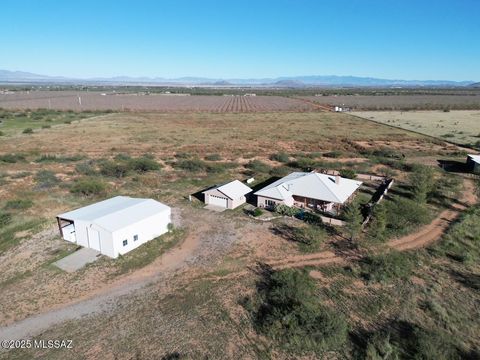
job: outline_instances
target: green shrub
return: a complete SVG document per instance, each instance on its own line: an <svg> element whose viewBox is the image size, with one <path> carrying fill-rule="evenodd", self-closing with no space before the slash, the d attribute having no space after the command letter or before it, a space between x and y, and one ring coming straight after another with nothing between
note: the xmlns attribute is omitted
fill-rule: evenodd
<svg viewBox="0 0 480 360"><path fill-rule="evenodd" d="M396 251L392 251L386 254L368 256L368 257L364 259L361 265L363 275L368 281L377 282L388 282L396 279L405 280L409 278L412 272L414 264L412 256L408 253L404 253Z"/></svg>
<svg viewBox="0 0 480 360"><path fill-rule="evenodd" d="M129 166L133 171L141 173L145 172L158 170L161 168L160 164L153 159L145 156L129 160Z"/></svg>
<svg viewBox="0 0 480 360"><path fill-rule="evenodd" d="M25 134L31 134L33 133L33 129L31 128L27 128L23 130L22 133Z"/></svg>
<svg viewBox="0 0 480 360"><path fill-rule="evenodd" d="M263 211L259 208L255 208L255 209L252 214L255 217L261 216L263 213Z"/></svg>
<svg viewBox="0 0 480 360"><path fill-rule="evenodd" d="M0 136L4 136L6 134L2 131L0 131Z"/></svg>
<svg viewBox="0 0 480 360"><path fill-rule="evenodd" d="M287 175L291 172L291 169L289 167L285 166L278 166L280 167L275 167L271 169L269 173L271 176L278 177L283 177Z"/></svg>
<svg viewBox="0 0 480 360"><path fill-rule="evenodd" d="M8 200L5 206L6 209L23 210L27 209L33 206L33 201L29 199L17 199L13 200Z"/></svg>
<svg viewBox="0 0 480 360"><path fill-rule="evenodd" d="M122 178L128 175L131 170L131 169L130 165L126 162L118 162L107 160L100 162L99 166L99 170L101 174L105 176L118 178Z"/></svg>
<svg viewBox="0 0 480 360"><path fill-rule="evenodd" d="M300 157L293 161L289 162L288 165L289 166L293 168L299 169L303 171L309 171L313 168L316 167L316 162L313 160L309 158L305 157Z"/></svg>
<svg viewBox="0 0 480 360"><path fill-rule="evenodd" d="M65 119L64 124L70 124L73 122L70 120L66 120Z"/></svg>
<svg viewBox="0 0 480 360"><path fill-rule="evenodd" d="M47 129L51 128L51 125L45 124L47 125L42 125L42 129Z"/></svg>
<svg viewBox="0 0 480 360"><path fill-rule="evenodd" d="M211 154L206 156L205 155L205 160L212 161L218 161L222 160L222 159L221 155L217 154Z"/></svg>
<svg viewBox="0 0 480 360"><path fill-rule="evenodd" d="M255 315L255 322L257 330L273 339L279 346L292 353L303 354L310 352L321 353L325 351L339 349L346 342L348 333L348 325L343 315L335 312L322 305L315 294L316 290L315 283L304 271L288 269L275 272L269 276L263 285L259 287L258 298L260 305Z"/></svg>
<svg viewBox="0 0 480 360"><path fill-rule="evenodd" d="M39 157L40 158L35 159L35 162L54 162L58 159L56 155L46 154L44 154Z"/></svg>
<svg viewBox="0 0 480 360"><path fill-rule="evenodd" d="M39 189L48 189L53 187L57 185L60 181L56 176L54 172L47 170L39 170L35 176L35 180Z"/></svg>
<svg viewBox="0 0 480 360"><path fill-rule="evenodd" d="M365 360L389 360L387 359L395 360L399 359L399 351L397 346L391 341L389 333L383 334L379 332L373 335L371 339L368 341L367 346L365 352Z"/></svg>
<svg viewBox="0 0 480 360"><path fill-rule="evenodd" d="M70 191L75 194L86 196L98 195L103 194L106 190L106 184L101 181L97 179L91 178L84 178L75 182L73 186L71 187Z"/></svg>
<svg viewBox="0 0 480 360"><path fill-rule="evenodd" d="M92 176L96 174L96 172L93 161L90 160L85 162L80 163L75 166L75 170L79 173L83 175Z"/></svg>
<svg viewBox="0 0 480 360"><path fill-rule="evenodd" d="M332 152L328 152L322 155L325 157L330 158L337 158L341 157L342 153L341 151L330 151Z"/></svg>
<svg viewBox="0 0 480 360"><path fill-rule="evenodd" d="M344 178L352 179L356 179L357 175L355 171L356 170L350 169L342 169L341 171L340 169L339 175Z"/></svg>
<svg viewBox="0 0 480 360"><path fill-rule="evenodd" d="M469 265L479 264L480 256L480 205L476 205L466 210L461 216L458 222L453 225L444 236L439 243L434 246L435 252L440 254L445 255L454 260Z"/></svg>
<svg viewBox="0 0 480 360"><path fill-rule="evenodd" d="M386 201L385 204L387 212L387 231L394 235L399 235L404 234L421 225L428 223L430 219L430 213L425 205L412 200L397 196L391 201Z"/></svg>
<svg viewBox="0 0 480 360"><path fill-rule="evenodd" d="M416 201L421 203L425 203L430 194L434 189L434 185L435 183L434 178L434 174L433 169L427 166L416 164L412 169L412 171L409 176L409 181L411 185L412 191L413 196Z"/></svg>
<svg viewBox="0 0 480 360"><path fill-rule="evenodd" d="M280 153L272 154L270 157L271 160L280 162L285 163L287 163L289 160L289 156L288 154L283 152L278 152Z"/></svg>
<svg viewBox="0 0 480 360"><path fill-rule="evenodd" d="M193 155L189 153L182 152L178 152L175 154L175 158L180 159L188 159L192 157Z"/></svg>
<svg viewBox="0 0 480 360"><path fill-rule="evenodd" d="M246 167L254 172L259 173L268 173L270 169L270 166L259 160L250 160L246 165Z"/></svg>
<svg viewBox="0 0 480 360"><path fill-rule="evenodd" d="M282 204L280 204L275 206L274 211L279 214L282 215L288 216L292 216L292 217L296 215L300 212L300 210L294 207L292 207Z"/></svg>
<svg viewBox="0 0 480 360"><path fill-rule="evenodd" d="M207 164L207 166L206 171L209 173L221 173L231 168L237 167L239 165L236 163L216 163L212 164Z"/></svg>
<svg viewBox="0 0 480 360"><path fill-rule="evenodd" d="M127 161L131 159L132 159L130 155L122 153L117 154L114 158L114 160L121 161Z"/></svg>
<svg viewBox="0 0 480 360"><path fill-rule="evenodd" d="M184 159L186 160L181 160L176 162L174 165L175 168L178 168L186 171L195 172L206 171L208 167L207 163L199 159Z"/></svg>
<svg viewBox="0 0 480 360"><path fill-rule="evenodd" d="M356 239L360 234L362 227L363 216L360 210L359 204L356 202L352 202L345 208L343 216L345 221L345 229L349 236L350 240Z"/></svg>
<svg viewBox="0 0 480 360"><path fill-rule="evenodd" d="M299 249L303 252L312 252L317 251L325 239L327 235L326 231L322 226L311 225L311 226L296 228L293 233L293 240L299 243Z"/></svg>
<svg viewBox="0 0 480 360"><path fill-rule="evenodd" d="M383 203L378 203L373 210L372 216L370 220L369 226L369 230L368 234L370 238L375 241L384 241L386 237L387 221L387 215L386 208Z"/></svg>
<svg viewBox="0 0 480 360"><path fill-rule="evenodd" d="M5 155L0 155L0 162L9 163L16 163L20 161L25 161L26 159L24 155L18 154L3 154Z"/></svg>
<svg viewBox="0 0 480 360"><path fill-rule="evenodd" d="M1 212L0 210L0 227L4 227L10 224L12 220L12 217L10 213L6 212Z"/></svg>

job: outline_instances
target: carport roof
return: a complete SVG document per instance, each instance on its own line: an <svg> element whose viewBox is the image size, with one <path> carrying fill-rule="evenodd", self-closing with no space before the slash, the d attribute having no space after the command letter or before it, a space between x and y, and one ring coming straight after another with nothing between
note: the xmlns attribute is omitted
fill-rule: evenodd
<svg viewBox="0 0 480 360"><path fill-rule="evenodd" d="M169 211L169 207L153 199L134 198L123 196L118 196L68 212L60 214L56 217L73 221L79 220L93 223L103 228L112 232L126 227L139 221L165 211Z"/></svg>

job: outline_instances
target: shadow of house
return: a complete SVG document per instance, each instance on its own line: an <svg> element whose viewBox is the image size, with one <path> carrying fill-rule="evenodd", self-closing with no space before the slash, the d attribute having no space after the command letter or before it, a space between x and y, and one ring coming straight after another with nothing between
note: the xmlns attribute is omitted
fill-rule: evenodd
<svg viewBox="0 0 480 360"><path fill-rule="evenodd" d="M280 177L270 177L262 182L257 184L252 187L252 192L247 195L247 203L252 205L256 207L257 205L257 197L254 193L280 179Z"/></svg>
<svg viewBox="0 0 480 360"><path fill-rule="evenodd" d="M466 162L464 162L453 160L437 160L438 164L439 167L448 172L457 173L466 173L471 172L472 169L470 167Z"/></svg>
<svg viewBox="0 0 480 360"><path fill-rule="evenodd" d="M190 195L193 197L204 203L205 201L205 197L204 192L211 189L215 188L219 185L214 185L210 186L194 193Z"/></svg>

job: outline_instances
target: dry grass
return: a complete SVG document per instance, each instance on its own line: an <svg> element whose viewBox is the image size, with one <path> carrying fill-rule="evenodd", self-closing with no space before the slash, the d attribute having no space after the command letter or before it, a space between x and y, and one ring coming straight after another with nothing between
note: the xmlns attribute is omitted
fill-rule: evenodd
<svg viewBox="0 0 480 360"><path fill-rule="evenodd" d="M464 111L451 111L447 112L439 111L410 111L406 112L394 111L374 111L354 112L353 114L363 118L413 131L462 144L473 144L480 140L480 111L472 111L466 110Z"/></svg>

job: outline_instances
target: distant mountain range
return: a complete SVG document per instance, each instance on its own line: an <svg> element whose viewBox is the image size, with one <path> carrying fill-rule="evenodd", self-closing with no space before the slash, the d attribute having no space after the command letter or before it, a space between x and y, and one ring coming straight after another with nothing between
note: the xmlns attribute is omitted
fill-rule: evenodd
<svg viewBox="0 0 480 360"><path fill-rule="evenodd" d="M300 76L269 78L227 79L196 77L164 78L156 77L152 78L146 77L131 77L125 76L89 78L85 79L64 77L60 76L49 76L20 71L16 71L0 70L0 83L11 83L34 84L38 83L51 84L83 84L116 85L143 85L202 86L223 87L246 86L285 87L289 88L314 87L337 87L348 86L371 87L421 87L432 86L436 87L445 86L480 86L480 84L473 81L425 80L396 80L367 77L345 76L321 76L317 75L309 76Z"/></svg>

